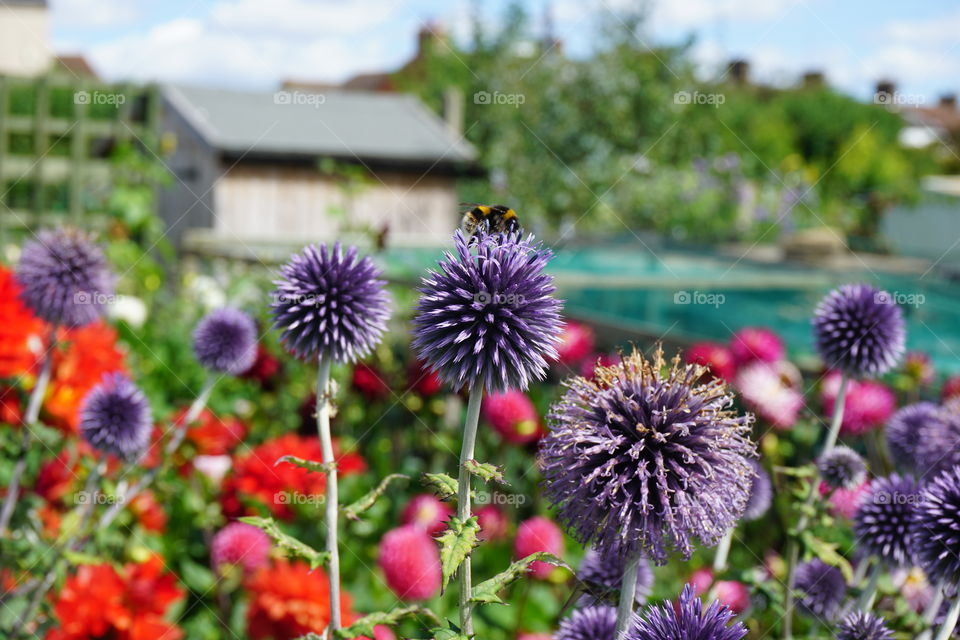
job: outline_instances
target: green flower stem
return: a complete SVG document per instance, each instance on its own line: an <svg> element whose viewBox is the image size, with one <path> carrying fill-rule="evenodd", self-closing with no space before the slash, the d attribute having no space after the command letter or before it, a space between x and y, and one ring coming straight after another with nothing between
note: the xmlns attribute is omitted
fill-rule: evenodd
<svg viewBox="0 0 960 640"><path fill-rule="evenodd" d="M924 620L928 625L932 626L938 614L944 598L944 585L942 582L934 586L935 590L933 596L924 613Z"/></svg>
<svg viewBox="0 0 960 640"><path fill-rule="evenodd" d="M809 512L812 507L819 488L820 480L819 471L815 471L809 490L800 513L800 518L788 545L788 579L785 587L786 591L784 625L784 640L792 640L792 631L793 615L795 607L795 574L799 558L800 549L795 536L806 529L809 523ZM830 429L821 456L829 453L836 444L839 434L844 412L845 400L849 384L849 376L845 371L841 377L840 386L835 401Z"/></svg>
<svg viewBox="0 0 960 640"><path fill-rule="evenodd" d="M735 526L730 528L720 541L716 549L713 565L713 571L716 573L726 570L729 551L732 543L732 539L735 531Z"/></svg>
<svg viewBox="0 0 960 640"><path fill-rule="evenodd" d="M949 609L945 620L936 637L936 640L948 640L951 636L960 616L960 597L955 598Z"/></svg>
<svg viewBox="0 0 960 640"><path fill-rule="evenodd" d="M326 549L329 554L328 573L330 589L331 616L328 628L327 639L332 640L335 632L342 627L340 600L340 577L338 543L338 478L330 428L330 406L331 400L329 386L331 359L321 356L319 360L319 368L316 393L317 427L321 443L323 464L327 465L326 480L325 521L327 530Z"/></svg>
<svg viewBox="0 0 960 640"><path fill-rule="evenodd" d="M862 593L858 601L858 608L863 611L870 611L874 602L877 590L879 580L883 567L882 562L877 558L871 571L869 581L866 587Z"/></svg>
<svg viewBox="0 0 960 640"><path fill-rule="evenodd" d="M633 610L636 597L636 589L638 578L638 571L641 558L639 554L630 559L625 569L622 581L619 603L617 612L616 629L614 636L614 640L619 640L624 637L627 631L633 614Z"/></svg>
<svg viewBox="0 0 960 640"><path fill-rule="evenodd" d="M481 404L483 395L483 385L481 381L477 381L470 390L459 464L457 517L462 523L471 517L471 475L467 468L466 463L474 458L475 445ZM461 634L469 637L473 635L472 606L470 601L472 589L471 558L468 554L459 568L459 615Z"/></svg>
<svg viewBox="0 0 960 640"><path fill-rule="evenodd" d="M51 330L46 346L46 351L40 374L37 379L30 396L27 410L22 425L20 449L7 489L6 495L0 515L0 535L5 535L19 497L20 481L26 467L26 460L32 437L32 427L37 422L42 402L51 377L53 357L56 346L55 332Z"/></svg>

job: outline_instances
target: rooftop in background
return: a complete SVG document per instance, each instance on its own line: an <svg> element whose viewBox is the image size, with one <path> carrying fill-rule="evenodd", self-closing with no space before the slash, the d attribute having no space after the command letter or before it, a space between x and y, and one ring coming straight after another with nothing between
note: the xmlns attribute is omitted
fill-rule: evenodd
<svg viewBox="0 0 960 640"><path fill-rule="evenodd" d="M317 92L298 91L250 92L168 85L163 88L164 96L206 143L228 156L308 158L323 156L352 161L359 160L399 165L427 165L436 168L469 166L477 156L473 147L450 129L445 122L415 98L404 94L359 92L336 90Z"/></svg>

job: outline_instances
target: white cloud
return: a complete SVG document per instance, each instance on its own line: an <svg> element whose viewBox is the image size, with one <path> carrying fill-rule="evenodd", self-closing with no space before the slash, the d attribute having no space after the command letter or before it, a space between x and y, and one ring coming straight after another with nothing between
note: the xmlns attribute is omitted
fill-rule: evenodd
<svg viewBox="0 0 960 640"><path fill-rule="evenodd" d="M380 18L371 18L361 35L308 33L302 24L292 32L281 32L285 25L276 21L271 28L255 32L242 28L242 20L253 19L250 13L233 13L229 28L223 20L222 4L214 8L214 13L221 12L218 19L179 18L156 26L146 32L128 35L91 46L87 52L97 70L109 80L169 81L232 87L269 88L286 78L335 82L358 72L393 69L406 59L394 42L382 37L373 26ZM361 28L359 19L340 14L337 20L345 29L352 20L355 28ZM415 25L401 26L396 31L409 34L412 50ZM233 3L230 11L240 11L245 3Z"/></svg>
<svg viewBox="0 0 960 640"><path fill-rule="evenodd" d="M128 0L51 0L51 15L54 28L63 26L74 29L82 29L86 28L95 29L124 26L132 23L140 16L135 2Z"/></svg>
<svg viewBox="0 0 960 640"><path fill-rule="evenodd" d="M397 12L401 3L387 0L368 0L364 2L344 2L340 0L271 0L267 2L260 0L239 0L228 2L220 2L210 11L213 25L237 32L307 37L312 38L321 33L330 34L362 34L391 20Z"/></svg>

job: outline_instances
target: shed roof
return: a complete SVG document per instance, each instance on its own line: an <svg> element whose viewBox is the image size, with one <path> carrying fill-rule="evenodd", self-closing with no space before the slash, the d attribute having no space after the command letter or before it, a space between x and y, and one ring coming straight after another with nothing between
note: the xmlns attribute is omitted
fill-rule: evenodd
<svg viewBox="0 0 960 640"><path fill-rule="evenodd" d="M273 92L255 92L168 85L163 89L165 99L197 132L212 147L229 154L263 156L329 156L341 158L405 163L470 164L477 154L471 145L451 131L443 120L429 110L415 97L403 94L358 92L335 90L313 92L290 89Z"/></svg>

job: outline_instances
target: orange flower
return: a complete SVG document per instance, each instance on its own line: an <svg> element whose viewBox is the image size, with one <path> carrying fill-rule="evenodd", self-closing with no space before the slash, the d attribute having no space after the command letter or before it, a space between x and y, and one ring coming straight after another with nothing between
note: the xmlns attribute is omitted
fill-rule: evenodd
<svg viewBox="0 0 960 640"><path fill-rule="evenodd" d="M82 565L74 575L68 577L54 604L54 610L60 623L58 627L49 631L45 640L87 640L91 638L109 637L114 640L179 640L184 636L179 628L164 621L163 617L171 604L183 596L183 591L176 586L176 578L171 574L164 574L162 560L158 555L154 555L142 564L127 564L122 575L109 564Z"/></svg>
<svg viewBox="0 0 960 640"><path fill-rule="evenodd" d="M257 446L247 454L236 459L233 470L223 483L223 505L225 513L231 518L249 513L246 503L252 500L262 503L278 518L291 519L294 515L291 504L304 501L306 496L322 496L325 489L325 476L288 463L273 466L281 456L290 455L319 462L322 458L319 440L315 437L304 437L294 434L287 434ZM340 454L338 444L334 441L334 449L340 475L343 476L366 471L366 461L357 453Z"/></svg>
<svg viewBox="0 0 960 640"><path fill-rule="evenodd" d="M0 378L17 376L28 372L34 367L41 352L45 324L31 312L19 299L20 287L16 281L12 271L0 265L0 317L4 318L0 326Z"/></svg>
<svg viewBox="0 0 960 640"><path fill-rule="evenodd" d="M152 491L147 490L138 494L130 503L131 510L135 515L139 523L145 530L156 532L161 532L165 531L167 517L165 512L161 505L157 501Z"/></svg>
<svg viewBox="0 0 960 640"><path fill-rule="evenodd" d="M242 421L234 417L218 417L210 410L204 409L200 414L196 423L188 429L186 438L196 446L198 455L221 455L229 453L242 441L247 432L247 427ZM177 413L173 420L178 423L185 418L187 408Z"/></svg>
<svg viewBox="0 0 960 640"><path fill-rule="evenodd" d="M101 381L104 374L125 371L124 355L117 346L117 332L102 320L85 327L58 331L58 339L67 342L66 349L56 353L50 394L45 405L47 412L62 426L73 432L77 432L79 421L78 411L82 399L90 389Z"/></svg>
<svg viewBox="0 0 960 640"><path fill-rule="evenodd" d="M248 634L252 640L290 640L310 632L321 633L328 625L331 613L328 578L322 569L310 570L306 563L278 560L271 565L260 569L246 583L251 596L247 614ZM342 593L340 606L344 624L350 624L354 617L350 610L350 597Z"/></svg>

